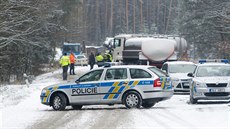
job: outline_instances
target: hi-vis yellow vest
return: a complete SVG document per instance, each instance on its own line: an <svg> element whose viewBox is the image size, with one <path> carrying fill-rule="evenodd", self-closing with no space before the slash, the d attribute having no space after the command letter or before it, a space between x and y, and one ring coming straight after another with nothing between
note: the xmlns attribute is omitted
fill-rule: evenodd
<svg viewBox="0 0 230 129"><path fill-rule="evenodd" d="M102 55L98 55L97 57L96 55L96 60L99 61L103 61L103 59L104 59Z"/></svg>
<svg viewBox="0 0 230 129"><path fill-rule="evenodd" d="M70 64L70 61L69 56L62 56L62 57L59 62L61 66L66 66Z"/></svg>

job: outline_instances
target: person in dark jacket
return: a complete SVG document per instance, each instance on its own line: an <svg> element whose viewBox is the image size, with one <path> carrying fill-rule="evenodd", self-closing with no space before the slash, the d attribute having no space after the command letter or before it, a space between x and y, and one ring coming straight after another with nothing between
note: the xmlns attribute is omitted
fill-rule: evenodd
<svg viewBox="0 0 230 129"><path fill-rule="evenodd" d="M90 66L90 69L93 69L95 62L95 58L93 53L91 52L90 56L89 57L89 62L88 62Z"/></svg>

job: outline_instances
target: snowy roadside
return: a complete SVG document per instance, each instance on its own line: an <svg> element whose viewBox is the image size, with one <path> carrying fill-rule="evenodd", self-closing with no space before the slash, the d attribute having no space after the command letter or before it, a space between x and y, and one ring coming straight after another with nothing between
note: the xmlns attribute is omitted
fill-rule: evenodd
<svg viewBox="0 0 230 129"><path fill-rule="evenodd" d="M0 129L55 129L73 129L77 128L94 129L108 128L112 129L131 128L135 129L146 128L169 129L210 129L229 129L230 125L230 107L228 103L216 102L202 102L194 105L188 104L189 96L187 95L174 95L171 99L157 103L152 109L135 109L127 110L124 105L116 105L112 106L104 105L100 105L84 106L82 110L73 110L70 106L64 111L54 111L51 107L40 104L40 93L43 87L54 84L63 82L61 76L63 70L60 69L52 73L48 73L38 76L28 88L24 85L9 85L0 89L1 96L0 97L1 102L0 111ZM68 76L68 79L73 81L80 75L89 70L89 67L75 67L77 72L77 76Z"/></svg>
<svg viewBox="0 0 230 129"><path fill-rule="evenodd" d="M43 105L40 102L40 93L42 89L44 87L58 83L66 82L67 81L62 81L62 71L60 68L59 70L41 75L37 77L36 78L30 86L29 88L25 85L10 85L4 86L0 88L0 95L1 93L0 100L0 128L3 129L23 129L27 127L38 120L41 119L42 116L46 115L44 111L43 113L42 111L47 110L52 110L51 107ZM67 80L73 80L83 73L90 69L88 68L90 67L76 67L77 75L75 76L67 76L70 78Z"/></svg>

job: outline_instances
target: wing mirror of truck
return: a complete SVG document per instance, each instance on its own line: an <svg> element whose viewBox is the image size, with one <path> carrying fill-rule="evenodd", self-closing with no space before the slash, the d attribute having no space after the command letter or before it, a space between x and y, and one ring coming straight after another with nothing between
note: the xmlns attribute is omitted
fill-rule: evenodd
<svg viewBox="0 0 230 129"><path fill-rule="evenodd" d="M193 73L188 73L187 76L190 77L194 77Z"/></svg>

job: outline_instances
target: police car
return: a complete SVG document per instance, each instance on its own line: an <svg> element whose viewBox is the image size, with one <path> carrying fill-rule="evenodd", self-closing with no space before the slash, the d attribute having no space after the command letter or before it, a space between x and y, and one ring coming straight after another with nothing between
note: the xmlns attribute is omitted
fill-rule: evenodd
<svg viewBox="0 0 230 129"><path fill-rule="evenodd" d="M183 61L172 61L168 62L165 62L162 67L162 70L166 72L171 78L172 79L172 83L175 92L189 92L189 83L191 79L191 77L188 77L187 74L194 71L196 67L196 66L193 62Z"/></svg>
<svg viewBox="0 0 230 129"><path fill-rule="evenodd" d="M198 100L229 100L230 98L230 64L228 64L228 60L200 60L194 72L195 73L189 73L188 76L193 77L193 78L190 84L190 102L193 104L197 103Z"/></svg>
<svg viewBox="0 0 230 129"><path fill-rule="evenodd" d="M81 109L83 105L106 104L110 105L117 104L124 104L128 108L139 108L142 106L145 108L151 108L157 102L171 98L173 94L173 91L170 79L166 74L157 68L153 66L139 66L141 65L133 66L126 65L124 66L113 66L94 69L90 71L83 75L74 82L76 83L60 84L49 86L43 89L40 97L41 103L47 105L52 106L54 110L64 110L66 106L71 106L75 109Z"/></svg>

